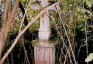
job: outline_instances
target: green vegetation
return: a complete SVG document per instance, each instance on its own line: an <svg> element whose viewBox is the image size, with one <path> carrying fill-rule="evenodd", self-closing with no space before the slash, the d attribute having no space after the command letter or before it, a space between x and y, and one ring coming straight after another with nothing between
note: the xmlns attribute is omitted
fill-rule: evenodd
<svg viewBox="0 0 93 64"><path fill-rule="evenodd" d="M51 34L50 39L53 40L58 40L58 44L56 46L56 64L64 64L65 59L66 60L66 64L70 64L69 58L74 64L73 55L70 55L71 57L70 59L69 56L67 53L67 49L70 49L69 45L69 41L71 43L73 51L74 51L75 57L78 64L87 64L86 62L87 62L91 63L93 63L89 61L91 60L92 61L93 59L93 54L92 55L92 59L90 59L85 61L85 60L90 53L92 53L91 51L93 51L92 49L93 47L93 0L64 0L60 5L60 12L56 11L58 12L53 11L49 11L50 13L50 22ZM18 43L11 53L10 53L5 62L8 62L10 64L14 63L13 64L29 64L34 63L33 50L33 48L31 44L31 41L38 38L38 30L40 25L39 20L41 19L37 19L35 23L31 26L29 28L22 36L19 40ZM7 43L3 52L2 57L6 51L10 46L11 45L18 34L19 32L19 28L22 21L23 15L21 10L19 8L16 13L15 17L11 25L11 29L9 33L8 32ZM28 23L38 15L42 10L34 11L30 9L30 7L27 8L27 7L29 3L30 0L21 0L21 2L25 9L26 10L27 9L27 13L26 14L28 22ZM11 9L14 4L15 0L11 0L11 2L9 6L9 11L11 11ZM1 28L2 15L0 11L0 26ZM26 26L23 21L23 23L21 29L22 30ZM59 1L57 0L49 0L52 1ZM61 14L61 19L60 18L59 13ZM17 59L19 61L17 61L19 63L16 63L16 61ZM17 52L18 53L14 55L15 52ZM3 2L2 5L4 3L3 0L1 1ZM23 53L23 58L22 55L22 51ZM17 56L18 58L15 57ZM65 41L65 45L64 43ZM65 46L66 44L66 48ZM71 50L70 53L71 54ZM12 54L12 58L11 56ZM61 20L62 19L62 22Z"/></svg>

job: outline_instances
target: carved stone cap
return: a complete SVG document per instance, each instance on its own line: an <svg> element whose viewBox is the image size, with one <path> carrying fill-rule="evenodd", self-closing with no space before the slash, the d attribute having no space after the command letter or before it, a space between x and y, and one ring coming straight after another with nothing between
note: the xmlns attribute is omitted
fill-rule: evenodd
<svg viewBox="0 0 93 64"><path fill-rule="evenodd" d="M32 2L31 2L30 6L31 10L39 10L43 9L49 5L49 3L44 7L42 6L40 1L36 2L38 1L34 1Z"/></svg>
<svg viewBox="0 0 93 64"><path fill-rule="evenodd" d="M36 1L32 1L34 2L31 2L30 6L31 10L41 10L45 8L51 4L52 3L47 3L46 5L46 2L44 7L39 0L38 2ZM56 5L49 9L50 10L57 10L58 7L59 9L59 5L60 4ZM45 1L46 0L44 0L44 1Z"/></svg>
<svg viewBox="0 0 93 64"><path fill-rule="evenodd" d="M35 47L55 47L55 46L58 42L58 40L54 41L48 40L43 40L37 39L32 41L32 46Z"/></svg>
<svg viewBox="0 0 93 64"><path fill-rule="evenodd" d="M34 2L31 2L30 6L31 10L38 10L42 9L41 5L37 2L36 1L32 1Z"/></svg>

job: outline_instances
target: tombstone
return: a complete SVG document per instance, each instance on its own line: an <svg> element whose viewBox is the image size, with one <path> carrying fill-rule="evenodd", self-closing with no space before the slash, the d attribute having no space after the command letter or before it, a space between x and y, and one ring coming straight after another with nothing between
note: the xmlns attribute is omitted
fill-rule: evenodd
<svg viewBox="0 0 93 64"><path fill-rule="evenodd" d="M49 39L51 32L49 26L49 14L48 9L44 14L40 16L40 26L38 36L39 39L35 40L32 41L32 45L34 48L34 52L35 64L55 64L55 46L57 42L58 41L53 41L49 40ZM40 6L44 8L45 7L48 5L48 0L40 0ZM38 10L41 9L40 7ZM34 10L33 7L32 10ZM35 10L37 10L36 8Z"/></svg>

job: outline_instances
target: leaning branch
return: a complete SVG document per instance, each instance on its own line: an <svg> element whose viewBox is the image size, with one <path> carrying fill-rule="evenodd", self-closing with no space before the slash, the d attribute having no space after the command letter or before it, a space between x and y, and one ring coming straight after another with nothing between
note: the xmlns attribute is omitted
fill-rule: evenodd
<svg viewBox="0 0 93 64"><path fill-rule="evenodd" d="M23 33L34 23L35 23L36 20L41 16L42 16L42 14L46 12L46 11L50 9L56 5L62 2L62 0L59 0L59 1L51 5L40 12L33 20L28 23L28 24L18 35L9 49L3 57L0 62L0 64L2 64L2 63L6 58L11 51L15 46L17 42Z"/></svg>

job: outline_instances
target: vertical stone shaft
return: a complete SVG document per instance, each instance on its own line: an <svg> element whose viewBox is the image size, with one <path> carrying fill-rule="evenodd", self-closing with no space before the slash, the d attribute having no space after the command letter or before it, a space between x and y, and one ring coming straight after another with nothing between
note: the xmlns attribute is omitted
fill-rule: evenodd
<svg viewBox="0 0 93 64"><path fill-rule="evenodd" d="M48 9L40 18L40 24L39 35L39 39L42 40L48 40L50 35L49 22L49 16L48 18L49 14ZM48 0L41 0L41 5L42 7L46 7L48 4Z"/></svg>

